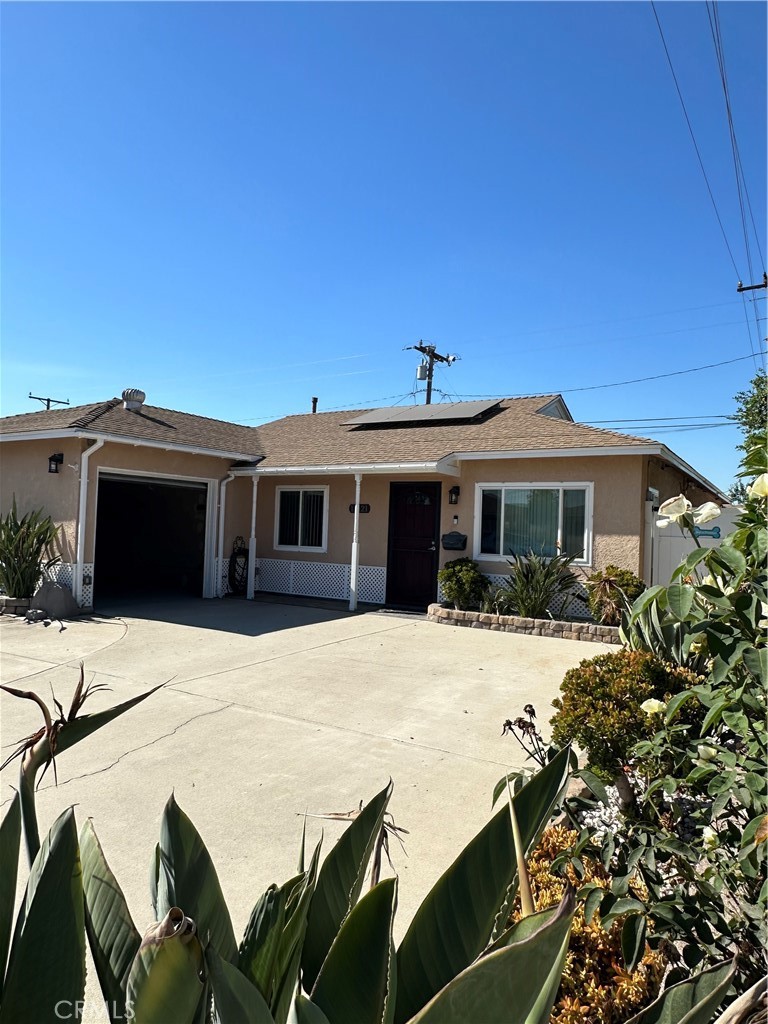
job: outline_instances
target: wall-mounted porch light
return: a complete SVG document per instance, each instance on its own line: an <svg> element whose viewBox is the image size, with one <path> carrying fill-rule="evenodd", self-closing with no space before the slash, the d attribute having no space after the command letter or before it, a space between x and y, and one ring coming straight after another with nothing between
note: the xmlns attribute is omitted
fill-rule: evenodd
<svg viewBox="0 0 768 1024"><path fill-rule="evenodd" d="M55 453L50 456L48 460L48 472L57 474L59 465L63 464L63 453Z"/></svg>
<svg viewBox="0 0 768 1024"><path fill-rule="evenodd" d="M457 484L449 489L448 495L449 499L449 504L454 505L458 504L458 500L460 495L460 488Z"/></svg>

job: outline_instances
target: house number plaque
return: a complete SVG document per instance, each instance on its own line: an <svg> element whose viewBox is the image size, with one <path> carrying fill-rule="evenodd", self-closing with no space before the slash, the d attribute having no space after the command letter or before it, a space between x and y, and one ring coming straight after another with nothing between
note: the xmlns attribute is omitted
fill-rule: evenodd
<svg viewBox="0 0 768 1024"><path fill-rule="evenodd" d="M370 504L359 504L359 512L362 514L370 512ZM353 503L349 505L349 512L354 514L355 508L355 504Z"/></svg>

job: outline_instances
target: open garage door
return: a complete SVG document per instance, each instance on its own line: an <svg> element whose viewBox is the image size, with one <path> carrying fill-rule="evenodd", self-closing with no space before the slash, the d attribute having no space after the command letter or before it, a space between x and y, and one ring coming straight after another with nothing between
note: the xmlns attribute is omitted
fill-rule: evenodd
<svg viewBox="0 0 768 1024"><path fill-rule="evenodd" d="M99 474L94 570L94 604L126 597L186 595L202 597L205 570L206 520L208 485L202 482L107 473Z"/></svg>

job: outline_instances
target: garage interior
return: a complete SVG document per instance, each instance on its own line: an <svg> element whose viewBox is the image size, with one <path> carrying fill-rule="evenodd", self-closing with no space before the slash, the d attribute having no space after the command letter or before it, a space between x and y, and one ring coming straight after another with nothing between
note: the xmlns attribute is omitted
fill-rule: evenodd
<svg viewBox="0 0 768 1024"><path fill-rule="evenodd" d="M190 596L202 597L204 578L207 484L191 481L171 480L102 473L99 478L94 566L94 604L125 597Z"/></svg>

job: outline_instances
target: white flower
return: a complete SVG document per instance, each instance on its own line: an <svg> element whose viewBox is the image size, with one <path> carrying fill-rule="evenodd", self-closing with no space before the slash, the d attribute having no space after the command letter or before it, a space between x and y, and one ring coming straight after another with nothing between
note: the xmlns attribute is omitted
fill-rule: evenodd
<svg viewBox="0 0 768 1024"><path fill-rule="evenodd" d="M706 523L718 517L721 513L721 509L713 502L707 502L692 511L694 524L700 524Z"/></svg>
<svg viewBox="0 0 768 1024"><path fill-rule="evenodd" d="M671 523L678 523L692 510L692 503L681 494L662 503L658 510L660 518L656 521L659 528L664 528Z"/></svg>
<svg viewBox="0 0 768 1024"><path fill-rule="evenodd" d="M760 474L749 488L748 486L748 492L750 496L757 496L764 497L768 496L768 473Z"/></svg>
<svg viewBox="0 0 768 1024"><path fill-rule="evenodd" d="M702 831L702 837L703 845L706 850L714 850L719 844L717 832L712 828L706 825Z"/></svg>
<svg viewBox="0 0 768 1024"><path fill-rule="evenodd" d="M710 761L717 757L718 752L717 749L708 745L700 744L697 749L698 758L702 761Z"/></svg>
<svg viewBox="0 0 768 1024"><path fill-rule="evenodd" d="M655 698L651 698L644 701L640 706L640 708L645 714L650 716L663 713L666 707L665 703Z"/></svg>

